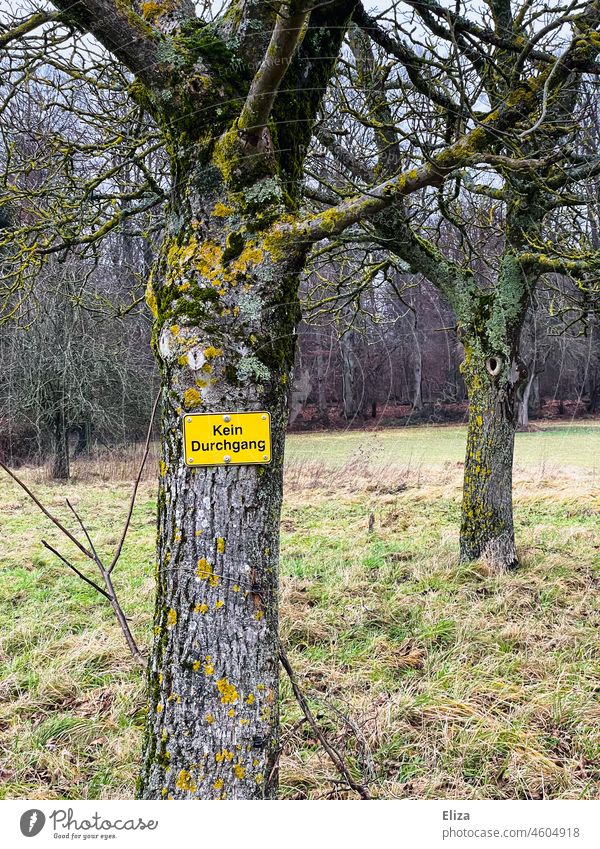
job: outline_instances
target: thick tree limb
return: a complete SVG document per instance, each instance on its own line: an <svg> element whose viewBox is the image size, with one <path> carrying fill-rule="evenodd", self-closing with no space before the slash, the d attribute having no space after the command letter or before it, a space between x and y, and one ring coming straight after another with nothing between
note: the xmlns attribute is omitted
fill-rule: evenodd
<svg viewBox="0 0 600 849"><path fill-rule="evenodd" d="M53 4L64 14L64 20L71 22L79 29L92 35L110 52L141 80L152 85L158 85L164 80L159 64L159 33L138 15L131 0L74 0L52 0Z"/></svg>
<svg viewBox="0 0 600 849"><path fill-rule="evenodd" d="M280 90L273 105L273 119L277 126L277 137L279 148L279 163L291 194L296 194L302 164L311 141L314 122L331 79L356 0L335 0L316 6L311 12L303 37L296 50L286 73L284 90Z"/></svg>
<svg viewBox="0 0 600 849"><path fill-rule="evenodd" d="M534 268L540 273L554 273L577 276L600 272L600 253L590 255L588 258L571 258L532 252L524 252L518 255L518 260L523 266Z"/></svg>
<svg viewBox="0 0 600 849"><path fill-rule="evenodd" d="M401 198L428 187L440 185L446 176L459 167L463 167L472 161L474 152L482 149L495 134L497 128L501 126L498 121L492 131L491 125L479 127L427 163L386 180L367 192L348 199L330 209L304 220L295 225L288 225L287 229L295 231L295 235L302 240L317 241L340 233L348 227L365 220L370 219Z"/></svg>
<svg viewBox="0 0 600 849"><path fill-rule="evenodd" d="M253 80L238 121L238 128L244 131L255 142L268 121L279 86L289 65L307 17L307 11L300 5L296 10L291 2L283 6L278 13L270 42L262 62Z"/></svg>
<svg viewBox="0 0 600 849"><path fill-rule="evenodd" d="M550 177L546 182L549 188L555 189L598 176L600 173L600 157L595 156L590 158L586 161L563 170L558 175Z"/></svg>
<svg viewBox="0 0 600 849"><path fill-rule="evenodd" d="M315 134L317 139L326 149L330 151L339 162L357 179L367 183L373 180L374 175L372 171L335 138L334 134L324 129L318 129Z"/></svg>

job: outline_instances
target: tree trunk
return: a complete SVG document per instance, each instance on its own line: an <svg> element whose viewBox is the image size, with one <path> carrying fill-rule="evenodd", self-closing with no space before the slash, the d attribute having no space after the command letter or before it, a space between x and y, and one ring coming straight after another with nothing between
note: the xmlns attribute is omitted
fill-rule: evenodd
<svg viewBox="0 0 600 849"><path fill-rule="evenodd" d="M491 355L487 357L477 354L467 342L463 371L469 398L469 416L464 478L460 547L461 561L468 561L484 557L493 569L500 570L517 567L512 509L512 471L516 423L515 418L516 382L510 375L515 373L514 365L508 370L499 357Z"/></svg>
<svg viewBox="0 0 600 849"><path fill-rule="evenodd" d="M540 376L539 373L534 376L530 390L529 401L529 416L533 415L536 416L539 412L541 407L540 386Z"/></svg>
<svg viewBox="0 0 600 849"><path fill-rule="evenodd" d="M85 420L72 428L77 434L77 443L74 449L74 456L79 457L83 455L89 455L91 446L91 440L92 426L90 420Z"/></svg>
<svg viewBox="0 0 600 849"><path fill-rule="evenodd" d="M589 368L588 384L589 388L589 402L587 408L588 412L593 413L600 412L600 334L596 325L592 326L590 344L593 351Z"/></svg>
<svg viewBox="0 0 600 849"><path fill-rule="evenodd" d="M534 381L536 380L537 375L533 372L528 378L524 386L518 402L518 426L520 430L527 431L529 426L529 418L531 394ZM530 367L535 368L535 360Z"/></svg>
<svg viewBox="0 0 600 849"><path fill-rule="evenodd" d="M292 384L292 390L290 394L289 415L289 426L293 425L299 414L303 411L311 392L311 384L310 371L306 368L301 368L294 376Z"/></svg>
<svg viewBox="0 0 600 849"><path fill-rule="evenodd" d="M68 433L68 429L62 405L56 412L54 416L53 431L53 457L51 473L52 478L58 480L68 480L70 475Z"/></svg>
<svg viewBox="0 0 600 849"><path fill-rule="evenodd" d="M420 342L416 326L416 319L415 324L412 329L412 334L414 345L412 356L413 368L413 382L412 403L411 405L413 410L419 412L423 410L422 387L422 354Z"/></svg>
<svg viewBox="0 0 600 849"><path fill-rule="evenodd" d="M342 386L343 414L346 419L353 419L358 413L360 409L360 387L358 362L355 349L355 332L349 328L340 339L340 346L342 362Z"/></svg>
<svg viewBox="0 0 600 849"><path fill-rule="evenodd" d="M148 298L155 313L154 345L162 378L161 460L158 505L158 564L154 640L149 667L150 708L137 796L144 799L258 799L272 797L277 786L278 710L278 639L277 598L279 531L288 384L294 359L295 329L299 316L297 292L299 270L304 258L295 250L279 245L275 229L258 231L254 217L240 225L214 169L208 166L186 185L182 179L175 202L186 214L172 217L176 230L167 233L151 279ZM244 465L191 468L185 465L181 415L191 412L264 411L272 413L272 460L270 465ZM216 187L210 195L197 198L197 185Z"/></svg>
<svg viewBox="0 0 600 849"><path fill-rule="evenodd" d="M453 400L458 404L463 403L466 397L465 389L466 389L464 380L462 375L459 348L460 346L455 342L452 348L452 368L450 372L450 377L453 389Z"/></svg>
<svg viewBox="0 0 600 849"><path fill-rule="evenodd" d="M323 351L319 342L316 355L317 377L317 405L320 418L324 422L328 421L328 408L326 392L326 388L327 370Z"/></svg>
<svg viewBox="0 0 600 849"><path fill-rule="evenodd" d="M460 536L460 555L462 562L484 558L493 570L500 571L516 567L518 563L515 543L512 504L512 471L516 426L518 393L527 373L519 355L519 343L533 283L516 257L507 251L502 258L495 291L491 293L481 289L473 282L464 286L462 302L457 302L457 313L465 354L461 368L469 400L469 413Z"/></svg>
<svg viewBox="0 0 600 849"><path fill-rule="evenodd" d="M590 384L589 395L588 412L592 413L596 413L600 411L600 371L594 373L590 379L589 386Z"/></svg>

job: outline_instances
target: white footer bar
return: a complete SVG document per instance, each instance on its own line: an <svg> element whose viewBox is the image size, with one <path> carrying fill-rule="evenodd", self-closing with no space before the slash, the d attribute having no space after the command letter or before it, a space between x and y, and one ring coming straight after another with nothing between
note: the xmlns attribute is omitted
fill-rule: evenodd
<svg viewBox="0 0 600 849"><path fill-rule="evenodd" d="M59 846L68 844L153 848L209 846L218 849L260 849L301 846L311 849L325 847L351 849L397 849L424 847L524 847L574 847L578 849L598 849L600 845L600 801L489 801L467 802L431 801L342 801L219 802L61 801L20 800L0 802L0 831L3 847L28 845L32 847Z"/></svg>

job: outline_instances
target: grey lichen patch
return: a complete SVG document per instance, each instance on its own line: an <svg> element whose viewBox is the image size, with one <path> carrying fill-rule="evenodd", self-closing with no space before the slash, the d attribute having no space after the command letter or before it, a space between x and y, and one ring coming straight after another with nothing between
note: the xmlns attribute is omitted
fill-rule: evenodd
<svg viewBox="0 0 600 849"><path fill-rule="evenodd" d="M257 296L250 294L241 295L238 302L241 317L252 320L259 319L261 314L262 306L262 300Z"/></svg>
<svg viewBox="0 0 600 849"><path fill-rule="evenodd" d="M262 206L262 205L282 202L285 198L281 181L277 176L272 176L264 179L244 191L244 201L248 207Z"/></svg>
<svg viewBox="0 0 600 849"><path fill-rule="evenodd" d="M174 68L182 68L186 63L185 57L181 53L171 39L166 39L157 45L157 50L156 52L158 60Z"/></svg>
<svg viewBox="0 0 600 849"><path fill-rule="evenodd" d="M238 379L242 382L253 380L259 383L264 383L270 380L270 373L268 368L255 356L246 356L241 359L237 365L236 371Z"/></svg>

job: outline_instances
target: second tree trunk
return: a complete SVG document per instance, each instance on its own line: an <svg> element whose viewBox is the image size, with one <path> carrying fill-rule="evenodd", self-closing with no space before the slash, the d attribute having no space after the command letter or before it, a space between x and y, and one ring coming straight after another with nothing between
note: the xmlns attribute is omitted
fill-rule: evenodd
<svg viewBox="0 0 600 849"><path fill-rule="evenodd" d="M515 412L516 392L515 381L510 378L511 369L498 356L476 353L465 344L466 355L463 369L469 397L469 415L462 508L460 547L461 560L468 561L484 557L494 570L503 570L517 565L512 506L512 473L516 420Z"/></svg>

